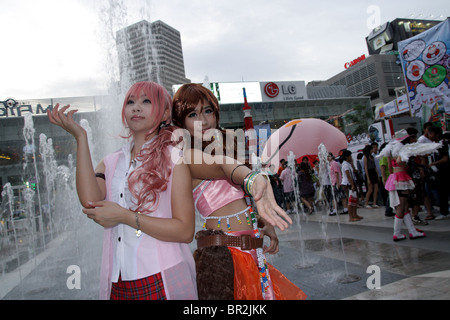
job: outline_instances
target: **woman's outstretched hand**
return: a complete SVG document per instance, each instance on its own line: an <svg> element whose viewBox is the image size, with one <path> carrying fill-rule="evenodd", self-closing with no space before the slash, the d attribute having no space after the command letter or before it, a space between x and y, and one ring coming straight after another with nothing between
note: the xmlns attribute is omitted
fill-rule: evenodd
<svg viewBox="0 0 450 320"><path fill-rule="evenodd" d="M253 197L255 201L257 209L259 215L269 223L274 226L278 227L282 231L288 228L289 224L292 224L292 220L283 209L279 207L275 199L272 188L271 184L262 176L258 176L255 180L253 187Z"/></svg>
<svg viewBox="0 0 450 320"><path fill-rule="evenodd" d="M62 128L73 136L77 139L82 136L86 134L85 129L80 126L73 118L73 115L79 110L70 110L67 114L65 113L70 107L70 105L67 105L60 109L59 108L59 104L56 104L52 111L47 110L47 114L49 119L51 123L58 126Z"/></svg>

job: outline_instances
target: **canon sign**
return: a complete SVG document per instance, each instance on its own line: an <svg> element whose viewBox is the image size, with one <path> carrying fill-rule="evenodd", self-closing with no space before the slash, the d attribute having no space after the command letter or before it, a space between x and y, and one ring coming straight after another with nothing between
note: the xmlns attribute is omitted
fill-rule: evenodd
<svg viewBox="0 0 450 320"><path fill-rule="evenodd" d="M346 68L344 69L347 69L353 66L366 59L366 57L364 53L363 55L350 62L345 63L344 67Z"/></svg>

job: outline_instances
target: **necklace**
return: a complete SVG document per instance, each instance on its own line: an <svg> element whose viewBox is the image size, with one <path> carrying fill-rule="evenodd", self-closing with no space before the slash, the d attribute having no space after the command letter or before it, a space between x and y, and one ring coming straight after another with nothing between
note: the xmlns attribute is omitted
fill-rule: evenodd
<svg viewBox="0 0 450 320"><path fill-rule="evenodd" d="M140 153L142 149L143 148L151 143L156 139L157 135L156 135L150 139L143 144L141 148L137 153L136 150L136 146L133 141L132 146L132 148L130 152L130 167L132 164L134 168L137 164L136 155Z"/></svg>
<svg viewBox="0 0 450 320"><path fill-rule="evenodd" d="M135 146L134 145L130 153L130 161L129 166L133 166L135 168L137 163L136 158Z"/></svg>

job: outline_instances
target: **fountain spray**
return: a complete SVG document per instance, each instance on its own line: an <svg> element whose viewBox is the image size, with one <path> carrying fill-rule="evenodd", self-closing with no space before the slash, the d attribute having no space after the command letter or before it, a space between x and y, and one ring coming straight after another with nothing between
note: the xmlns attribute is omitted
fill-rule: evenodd
<svg viewBox="0 0 450 320"><path fill-rule="evenodd" d="M356 275L349 274L348 269L344 243L340 223L340 215L337 213L336 215L339 235L341 246L343 257L345 272L343 276L339 277L337 281L340 283L346 284L356 282L362 279ZM320 162L320 174L327 175L331 178L330 168L328 160L328 152L326 148L323 143L318 146L318 154ZM332 198L337 204L336 196L333 188L331 188L332 192Z"/></svg>

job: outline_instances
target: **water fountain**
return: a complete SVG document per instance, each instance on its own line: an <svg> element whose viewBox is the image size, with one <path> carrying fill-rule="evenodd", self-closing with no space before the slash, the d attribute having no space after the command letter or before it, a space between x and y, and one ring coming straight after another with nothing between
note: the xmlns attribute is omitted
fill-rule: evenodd
<svg viewBox="0 0 450 320"><path fill-rule="evenodd" d="M26 184L12 187L10 183L6 184L2 193L1 238L1 250L0 299L44 299L70 298L69 292L61 293L61 275L65 274L67 267L72 265L64 262L71 260L85 272L91 273L96 267L98 259L92 258L89 262L82 258L84 254L80 249L85 241L93 238L85 233L100 235L99 230L82 215L75 188L75 171L71 154L68 158L65 166L56 163L52 139L47 138L45 134L39 135L39 147L35 142L35 131L32 115L27 113L24 120L25 151L22 180ZM84 297L96 297L95 281L97 275L86 275ZM90 246L91 252L98 252L101 245L101 237ZM100 243L96 248L95 242ZM89 287L89 283L95 284Z"/></svg>
<svg viewBox="0 0 450 320"><path fill-rule="evenodd" d="M287 162L288 164L286 170L290 170L293 185L295 201L294 206L294 211L296 215L296 220L298 232L299 233L300 257L299 261L294 266L299 269L309 268L313 266L318 261L311 256L307 254L305 246L305 242L302 231L301 219L304 218L307 222L308 218L304 211L300 196L299 187L298 175L296 169L297 158L294 153L290 151L287 158ZM300 215L299 208L300 203L301 213Z"/></svg>
<svg viewBox="0 0 450 320"><path fill-rule="evenodd" d="M340 216L338 213L336 216L340 242L341 246L343 259L344 263L345 274L338 277L337 281L344 284L358 281L362 278L356 275L349 274L345 252L345 248L341 229L340 220ZM328 154L329 154L324 144L320 144L318 148L318 155L320 162L320 174L325 175L331 179L330 166L329 167ZM335 193L333 188L331 188L332 192L332 197L333 201L336 201ZM326 226L324 229L324 225L322 225L322 230L326 230ZM322 224L324 221L322 218Z"/></svg>
<svg viewBox="0 0 450 320"><path fill-rule="evenodd" d="M304 215L298 206L294 223L287 231L278 233L280 240L280 252L273 257L269 256L270 262L281 271L290 279L299 281L294 283L298 284L309 295L314 296L317 292L321 292L320 297L327 297L328 292L335 290L342 291L352 290L361 278L360 276L353 274L356 266L348 265L340 223L334 223L338 217L328 217L328 210L316 210L312 216ZM327 150L322 146L318 151L321 167L320 174L329 175L329 165L327 159ZM288 167L284 170L290 170L294 168L297 156L293 152L289 154ZM296 189L297 199L300 199ZM297 179L294 175L293 180Z"/></svg>
<svg viewBox="0 0 450 320"><path fill-rule="evenodd" d="M103 229L81 213L81 206L76 195L74 158L71 154L59 164L55 159L54 140L36 131L33 122L34 117L31 113L24 116L23 136L25 141L22 179L25 183L19 186L4 185L2 196L2 205L0 214L0 299L97 299L98 291ZM89 121L83 118L83 114L76 114L75 118L87 132L94 165L98 163L104 155L117 149L124 141L119 137L122 126L120 116L124 92L131 85L127 79L122 79L121 86L115 85L118 76L117 67L116 31L126 26L127 9L122 0L109 0L105 7L99 8L99 20L104 22L99 36L106 50L106 69L110 72L108 81L111 89L101 105L105 106L89 116ZM72 275L73 270L78 271L81 283L80 287L70 288L68 278ZM146 14L144 19L148 18L148 10L140 10ZM93 119L95 126L88 124Z"/></svg>
<svg viewBox="0 0 450 320"><path fill-rule="evenodd" d="M14 195L11 184L7 183L4 187L4 189L2 192L2 199L5 199L5 204L7 205L2 205L2 209L6 206L6 210L2 210L2 245L2 250L8 254L8 251L11 252L11 256L15 255L17 260L16 263L20 266L20 256L18 236L18 231L16 227L15 219L14 200ZM8 234L12 230L13 239ZM22 276L19 270L19 276L22 277Z"/></svg>

